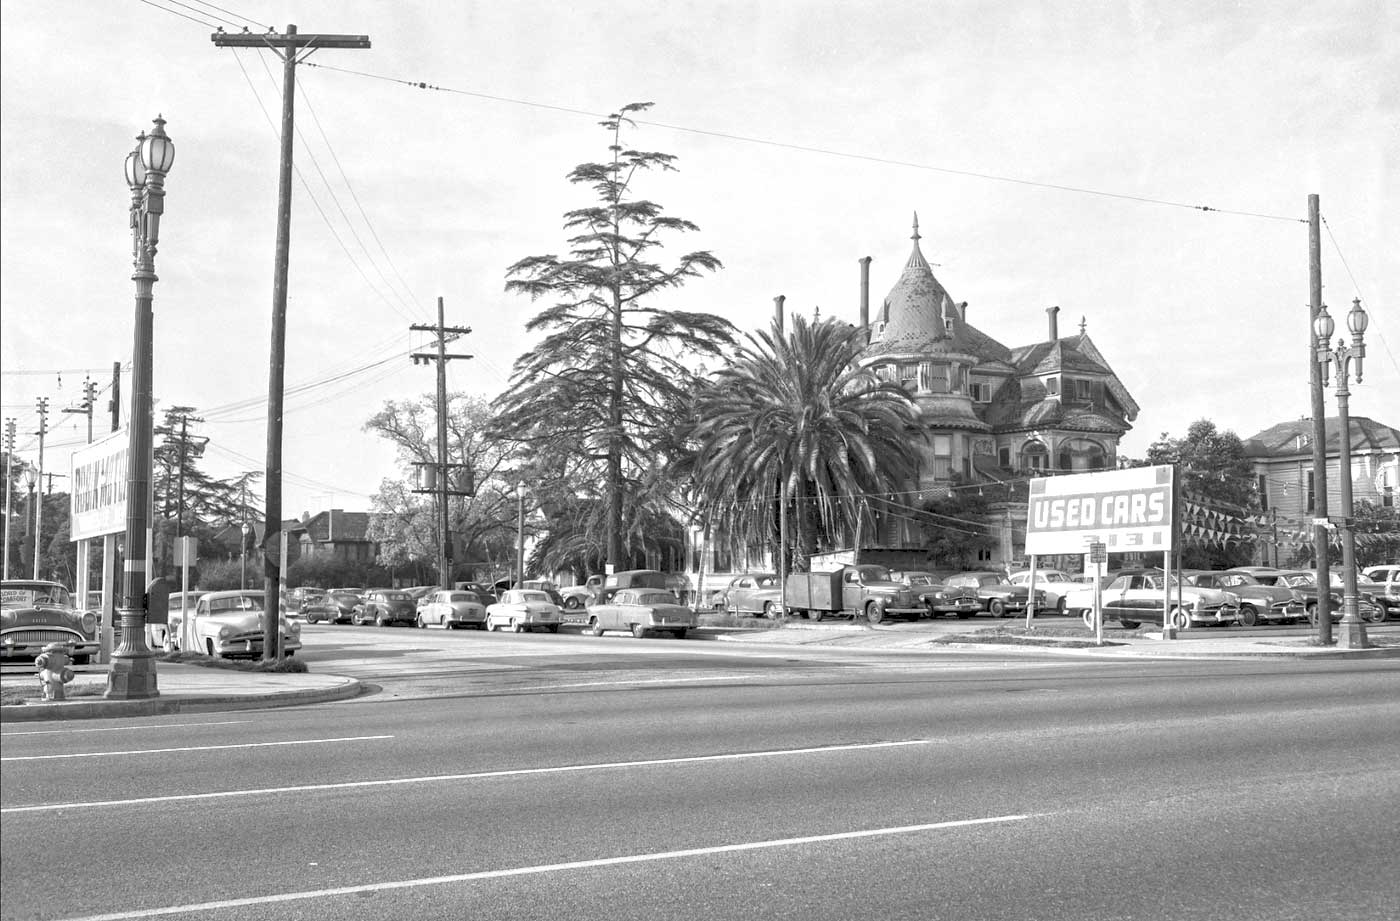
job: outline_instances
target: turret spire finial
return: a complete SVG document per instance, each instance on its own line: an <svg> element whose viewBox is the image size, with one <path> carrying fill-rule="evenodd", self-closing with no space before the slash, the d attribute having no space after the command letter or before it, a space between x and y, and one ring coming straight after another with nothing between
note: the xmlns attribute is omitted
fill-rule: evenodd
<svg viewBox="0 0 1400 921"><path fill-rule="evenodd" d="M911 238L916 242L922 238L919 233L917 211L913 212L913 232Z"/></svg>

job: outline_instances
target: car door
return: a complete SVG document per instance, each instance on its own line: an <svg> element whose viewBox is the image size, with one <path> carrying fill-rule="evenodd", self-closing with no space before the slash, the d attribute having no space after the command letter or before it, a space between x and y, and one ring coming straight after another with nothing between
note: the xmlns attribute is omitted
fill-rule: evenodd
<svg viewBox="0 0 1400 921"><path fill-rule="evenodd" d="M1115 580L1102 590L1101 594L1102 608L1105 618L1113 618L1126 617L1130 619L1135 619L1128 598L1128 593L1132 588L1134 580L1140 580L1141 577L1132 577L1124 576Z"/></svg>

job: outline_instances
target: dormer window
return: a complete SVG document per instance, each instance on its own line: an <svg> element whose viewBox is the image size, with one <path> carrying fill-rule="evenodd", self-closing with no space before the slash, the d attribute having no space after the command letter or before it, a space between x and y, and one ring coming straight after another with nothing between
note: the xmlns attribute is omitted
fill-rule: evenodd
<svg viewBox="0 0 1400 921"><path fill-rule="evenodd" d="M975 403L990 403L992 399L992 384L988 382L973 380L970 385L970 390L972 398Z"/></svg>
<svg viewBox="0 0 1400 921"><path fill-rule="evenodd" d="M1050 377L1045 380L1047 392L1053 395L1059 395L1059 377Z"/></svg>

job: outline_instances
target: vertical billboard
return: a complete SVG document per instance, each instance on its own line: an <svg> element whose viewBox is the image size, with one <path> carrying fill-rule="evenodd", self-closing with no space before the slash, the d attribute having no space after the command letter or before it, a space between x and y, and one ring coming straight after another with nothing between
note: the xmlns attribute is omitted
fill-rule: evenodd
<svg viewBox="0 0 1400 921"><path fill-rule="evenodd" d="M71 454L70 479L70 540L76 541L124 532L126 528L128 477L128 432L124 428Z"/></svg>
<svg viewBox="0 0 1400 921"><path fill-rule="evenodd" d="M1029 488L1025 553L1035 555L1085 553L1091 541L1104 544L1107 552L1166 552L1172 550L1175 530L1174 469L1170 464L1103 472L1031 479Z"/></svg>

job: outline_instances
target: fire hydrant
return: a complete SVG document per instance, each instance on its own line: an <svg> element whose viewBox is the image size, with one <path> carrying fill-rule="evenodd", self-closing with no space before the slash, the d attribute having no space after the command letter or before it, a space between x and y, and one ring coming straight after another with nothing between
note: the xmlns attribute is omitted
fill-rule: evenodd
<svg viewBox="0 0 1400 921"><path fill-rule="evenodd" d="M69 654L69 646L55 642L45 646L42 652L35 660L35 665L38 670L37 676L45 700L65 700L64 686L75 678L75 671L70 667L72 660Z"/></svg>

